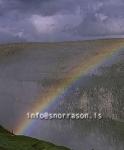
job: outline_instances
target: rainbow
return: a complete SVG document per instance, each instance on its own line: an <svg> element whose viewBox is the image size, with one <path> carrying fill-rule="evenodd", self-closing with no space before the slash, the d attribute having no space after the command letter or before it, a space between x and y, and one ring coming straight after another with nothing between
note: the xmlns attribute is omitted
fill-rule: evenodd
<svg viewBox="0 0 124 150"><path fill-rule="evenodd" d="M111 57L114 53L119 51L120 49L124 47L124 42L123 40L119 42L114 42L110 45L99 49L97 54L94 54L94 56L90 56L87 60L80 62L80 64L76 67L71 70L66 76L67 78L62 81L61 82L53 86L55 87L50 87L47 91L47 93L42 94L36 101L36 103L35 103L30 111L33 112L43 112L59 99L58 97L66 92L69 87L75 82L78 80L84 75L88 74L91 70L95 69L98 65L103 63L103 62ZM26 117L19 120L19 126L18 124L15 130L15 133L18 134L25 134L26 130L30 128L35 122L34 120L28 119L27 120L27 116L24 116ZM54 89L54 90L51 89L55 88Z"/></svg>

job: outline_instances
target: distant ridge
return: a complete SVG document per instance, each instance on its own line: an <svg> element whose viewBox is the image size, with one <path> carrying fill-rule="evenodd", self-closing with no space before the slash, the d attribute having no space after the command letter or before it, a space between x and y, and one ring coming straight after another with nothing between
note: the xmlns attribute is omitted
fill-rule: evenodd
<svg viewBox="0 0 124 150"><path fill-rule="evenodd" d="M79 42L94 41L98 41L102 40L100 41L107 40L124 40L124 37L95 37L93 38L86 39L76 40L72 40L58 41L47 41L49 42L45 41L33 41L19 40L15 41L15 40L8 42L10 41L5 41L7 42L3 41L5 42L0 41L0 45L6 45L10 44L8 45L15 44L22 44L26 43L24 44L29 43L27 44L34 43L39 43L44 44L42 43L49 44L60 43L58 44L63 43L74 43Z"/></svg>
<svg viewBox="0 0 124 150"><path fill-rule="evenodd" d="M109 39L110 38L106 39L98 39L90 40L74 41L57 42L24 42L8 43L4 44L6 43L1 44L0 42L0 57L2 56L6 56L16 54L14 53L19 52L23 50L37 48L35 49L47 50L52 48L57 49L65 49L66 47L67 51L69 49L79 49L77 48L84 50L91 50L91 48L93 49L97 49L101 50L101 48L105 46L105 47L117 44L120 45L124 44L124 38L113 38Z"/></svg>
<svg viewBox="0 0 124 150"><path fill-rule="evenodd" d="M7 45L14 45L12 44L19 45L17 44L21 45L20 44L24 45L31 44L37 45L38 44L59 44L68 43L66 44L73 43L83 43L88 42L103 41L124 41L124 38L97 38L99 39L95 38L97 39L89 39L81 40L63 41L49 42L38 42L26 41L8 42L4 43L6 42L2 43L0 43L0 46L4 45L2 46Z"/></svg>

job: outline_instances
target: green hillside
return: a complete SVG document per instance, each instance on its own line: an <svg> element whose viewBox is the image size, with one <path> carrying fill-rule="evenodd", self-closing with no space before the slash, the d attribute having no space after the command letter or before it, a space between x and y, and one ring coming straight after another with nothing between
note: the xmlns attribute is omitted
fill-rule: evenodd
<svg viewBox="0 0 124 150"><path fill-rule="evenodd" d="M53 144L39 140L29 137L23 136L17 136L12 134L8 131L4 129L4 128L0 126L0 150L68 150L70 149L60 146L56 146Z"/></svg>

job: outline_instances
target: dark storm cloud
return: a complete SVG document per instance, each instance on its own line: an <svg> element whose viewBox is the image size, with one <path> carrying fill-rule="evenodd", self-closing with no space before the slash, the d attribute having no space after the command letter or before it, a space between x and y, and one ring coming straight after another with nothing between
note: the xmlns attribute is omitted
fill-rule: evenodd
<svg viewBox="0 0 124 150"><path fill-rule="evenodd" d="M58 13L62 11L70 11L72 12L75 8L75 2L74 2L71 0L66 1L64 0L63 1L59 0L14 0L10 1L8 0L4 0L2 6L3 4L3 8L7 11L4 11L4 13L7 13L11 11L15 11L14 10L21 13L25 13L26 12L28 14L32 14L36 13L41 14L46 16L49 15L55 15L53 14Z"/></svg>
<svg viewBox="0 0 124 150"><path fill-rule="evenodd" d="M10 0L0 0L0 32L3 36L5 42L10 40L6 37L10 37L11 41L15 40L18 36L18 39L28 41L47 41L68 40L74 40L99 36L111 36L116 35L120 36L124 34L124 1L122 0L87 0L89 1L83 0ZM0 41L2 41L2 35Z"/></svg>

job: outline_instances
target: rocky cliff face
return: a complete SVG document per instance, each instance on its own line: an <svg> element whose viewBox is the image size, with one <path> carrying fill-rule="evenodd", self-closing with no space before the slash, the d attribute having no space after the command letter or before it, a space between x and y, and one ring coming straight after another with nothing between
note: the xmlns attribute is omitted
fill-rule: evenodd
<svg viewBox="0 0 124 150"><path fill-rule="evenodd" d="M93 74L88 77L87 78L87 83L86 85L82 82L83 83L78 86L78 89L75 89L71 90L70 95L64 97L62 102L59 105L58 111L75 112L86 112L91 113L96 112L101 113L104 118L120 119L123 120L124 118L124 100L123 102L124 96L124 78L123 80L124 74L124 64L122 60L117 63L112 65L113 66L104 67L100 68L99 73L100 74Z"/></svg>

